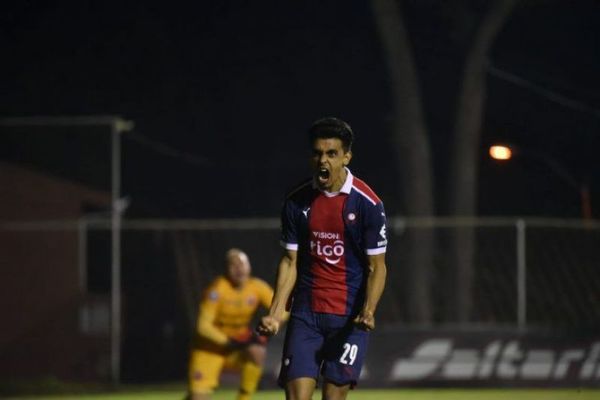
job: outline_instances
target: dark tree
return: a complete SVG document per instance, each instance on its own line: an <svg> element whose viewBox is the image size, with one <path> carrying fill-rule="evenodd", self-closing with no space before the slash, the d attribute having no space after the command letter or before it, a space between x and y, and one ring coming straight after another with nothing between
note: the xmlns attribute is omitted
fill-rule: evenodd
<svg viewBox="0 0 600 400"><path fill-rule="evenodd" d="M476 212L479 142L485 98L485 76L487 56L495 38L516 0L498 0L485 2L473 0L457 0L449 2L428 2L429 6L449 21L447 34L455 38L457 54L463 58L460 76L454 78L461 81L456 93L454 126L447 129L453 133L451 162L448 168L450 177L448 199L450 215L464 217L474 216ZM433 164L430 137L423 110L423 99L410 39L404 21L401 2L397 0L372 0L373 13L387 63L390 81L390 91L393 99L391 136L396 156L395 167L401 179L404 206L408 217L426 217L435 215ZM433 231L426 229L411 229L406 237L409 254L405 256L410 272L408 312L411 322L431 323L433 319L432 278L435 237ZM462 228L454 231L450 239L450 253L452 270L444 273L449 279L444 279L445 285L447 311L445 318L450 321L468 321L471 307L471 284L473 273L474 234L471 229Z"/></svg>

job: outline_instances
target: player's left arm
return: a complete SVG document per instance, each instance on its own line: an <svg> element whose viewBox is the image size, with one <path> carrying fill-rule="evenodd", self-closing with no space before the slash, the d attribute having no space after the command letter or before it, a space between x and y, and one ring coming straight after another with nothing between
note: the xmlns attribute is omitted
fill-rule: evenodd
<svg viewBox="0 0 600 400"><path fill-rule="evenodd" d="M375 319L374 315L379 301L383 292L385 284L387 272L385 261L385 253L373 255L368 255L368 276L367 280L365 300L361 311L354 321L359 327L367 331L374 329L375 325Z"/></svg>
<svg viewBox="0 0 600 400"><path fill-rule="evenodd" d="M385 256L387 245L386 217L382 201L380 201L365 208L363 239L367 261L367 277L365 299L362 309L356 318L355 323L362 329L369 331L375 328L375 321L374 314L384 289L387 271L385 260Z"/></svg>

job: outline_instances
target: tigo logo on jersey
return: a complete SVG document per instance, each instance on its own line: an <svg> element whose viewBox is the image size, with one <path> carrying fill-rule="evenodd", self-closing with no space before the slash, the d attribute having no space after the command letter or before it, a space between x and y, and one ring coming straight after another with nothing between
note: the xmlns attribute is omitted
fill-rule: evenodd
<svg viewBox="0 0 600 400"><path fill-rule="evenodd" d="M311 240L310 243L311 253L319 257L332 264L337 264L341 259L344 254L344 242L342 241L339 233L323 232L317 232L313 231L313 238L318 240Z"/></svg>

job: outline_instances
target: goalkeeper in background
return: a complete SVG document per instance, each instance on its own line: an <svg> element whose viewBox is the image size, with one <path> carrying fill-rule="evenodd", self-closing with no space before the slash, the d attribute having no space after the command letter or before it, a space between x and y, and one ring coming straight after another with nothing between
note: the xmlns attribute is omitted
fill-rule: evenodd
<svg viewBox="0 0 600 400"><path fill-rule="evenodd" d="M266 338L253 332L249 326L259 306L269 309L273 295L273 289L265 282L257 278L251 277L251 267L248 257L243 251L234 248L227 251L225 259L226 273L214 280L207 289L200 304L197 326L197 336L191 351L189 367L189 400L206 400L218 385L221 372L225 367L237 370L241 373L238 400L248 400L256 390L261 376L266 353Z"/></svg>

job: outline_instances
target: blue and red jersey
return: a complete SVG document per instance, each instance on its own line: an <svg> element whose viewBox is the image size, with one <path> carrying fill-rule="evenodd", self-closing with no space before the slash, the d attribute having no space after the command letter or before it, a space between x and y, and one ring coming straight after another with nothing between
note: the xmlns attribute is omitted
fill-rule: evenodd
<svg viewBox="0 0 600 400"><path fill-rule="evenodd" d="M287 197L282 210L282 232L281 243L286 249L297 251L297 279L293 294L292 314L296 311L309 311L342 315L353 315L359 312L364 302L368 262L367 256L385 253L387 244L386 231L386 220L383 203L371 189L361 180L355 177L347 169L347 178L340 191L336 193L323 192L316 188L312 179L302 184L290 193Z"/></svg>

